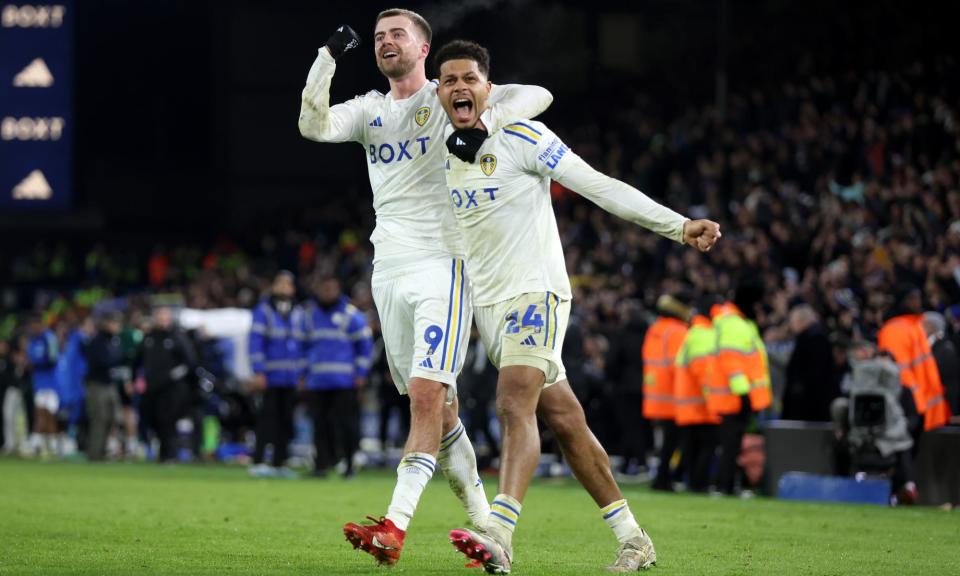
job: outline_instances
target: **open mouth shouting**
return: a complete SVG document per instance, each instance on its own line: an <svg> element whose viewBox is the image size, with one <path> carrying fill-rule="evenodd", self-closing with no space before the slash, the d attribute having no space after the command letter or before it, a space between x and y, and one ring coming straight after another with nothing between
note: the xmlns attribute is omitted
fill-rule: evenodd
<svg viewBox="0 0 960 576"><path fill-rule="evenodd" d="M474 106L472 99L461 96L455 96L452 101L452 106L454 119L458 122L466 122L472 119L472 114Z"/></svg>

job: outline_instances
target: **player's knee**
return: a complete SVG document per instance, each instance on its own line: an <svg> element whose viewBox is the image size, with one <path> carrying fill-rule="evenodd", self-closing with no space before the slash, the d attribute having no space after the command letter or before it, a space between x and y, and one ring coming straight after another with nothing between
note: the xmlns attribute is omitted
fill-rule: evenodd
<svg viewBox="0 0 960 576"><path fill-rule="evenodd" d="M446 395L446 390L444 385L440 383L426 380L421 380L417 379L412 381L408 389L408 393L410 400L410 407L411 413L414 418L426 416L439 415L443 409L443 405Z"/></svg>
<svg viewBox="0 0 960 576"><path fill-rule="evenodd" d="M578 404L575 408L561 411L557 410L551 411L545 419L545 422L557 438L562 441L575 436L586 428L586 422L584 414Z"/></svg>
<svg viewBox="0 0 960 576"><path fill-rule="evenodd" d="M522 397L515 393L508 392L502 394L498 393L496 401L496 412L499 419L506 422L519 422L525 420L535 420L535 405L531 405L528 399Z"/></svg>
<svg viewBox="0 0 960 576"><path fill-rule="evenodd" d="M563 381L548 388L542 393L538 407L538 415L561 442L583 432L587 427L584 411L566 381Z"/></svg>

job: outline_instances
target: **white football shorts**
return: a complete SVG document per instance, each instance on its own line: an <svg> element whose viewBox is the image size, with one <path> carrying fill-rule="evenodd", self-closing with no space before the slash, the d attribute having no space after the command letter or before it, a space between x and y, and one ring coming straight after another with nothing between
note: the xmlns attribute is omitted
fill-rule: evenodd
<svg viewBox="0 0 960 576"><path fill-rule="evenodd" d="M543 370L545 377L544 388L567 378L561 357L562 346L570 314L570 300L562 300L552 292L524 293L512 299L487 306L478 306L475 311L478 330L491 361L498 369L513 365L531 366Z"/></svg>
<svg viewBox="0 0 960 576"><path fill-rule="evenodd" d="M460 258L432 258L419 262L415 265L381 271L375 269L372 280L372 293L379 314L389 368L395 384L400 394L406 394L409 379L418 377L441 382L447 386L447 402L452 403L456 396L456 380L461 370L469 339L473 314L471 288L465 273L464 261Z"/></svg>

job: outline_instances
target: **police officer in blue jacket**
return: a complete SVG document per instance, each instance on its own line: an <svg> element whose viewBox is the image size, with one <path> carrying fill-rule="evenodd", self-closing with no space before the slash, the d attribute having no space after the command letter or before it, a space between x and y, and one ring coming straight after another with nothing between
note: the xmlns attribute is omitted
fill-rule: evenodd
<svg viewBox="0 0 960 576"><path fill-rule="evenodd" d="M291 475L290 471L283 466L288 456L288 445L293 435L293 415L298 387L303 375L303 336L300 331L303 311L293 300L296 292L294 275L288 271L281 271L274 278L271 295L259 302L253 311L253 319L249 342L249 350L254 376L254 387L263 392L261 407L257 420L254 466L249 470L253 476ZM273 446L272 467L264 463L265 447L269 444Z"/></svg>
<svg viewBox="0 0 960 576"><path fill-rule="evenodd" d="M314 475L323 476L341 457L346 459L346 478L353 475L353 456L359 444L359 411L358 390L364 386L370 370L373 346L372 334L364 313L358 309L342 294L339 281L332 276L319 280L316 290L316 301L309 303L305 309L303 331L307 348L307 366L306 385L309 406L314 427L314 440L316 452Z"/></svg>

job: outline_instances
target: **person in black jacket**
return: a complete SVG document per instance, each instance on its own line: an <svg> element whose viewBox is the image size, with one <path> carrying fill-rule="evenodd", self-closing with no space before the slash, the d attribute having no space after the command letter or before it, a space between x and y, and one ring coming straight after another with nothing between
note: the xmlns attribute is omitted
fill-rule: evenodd
<svg viewBox="0 0 960 576"><path fill-rule="evenodd" d="M953 341L946 337L946 322L942 314L935 312L926 312L923 316L923 323L940 376L944 391L944 396L954 417L960 415L960 360L957 349Z"/></svg>
<svg viewBox="0 0 960 576"><path fill-rule="evenodd" d="M647 439L650 433L650 422L645 420L642 413L644 373L643 360L641 352L648 326L639 308L634 306L623 310L622 324L611 341L606 365L608 379L614 386L623 460L619 472L623 474L629 474L631 462L635 461L639 470L646 468L646 457Z"/></svg>
<svg viewBox="0 0 960 576"><path fill-rule="evenodd" d="M186 334L174 324L172 309L160 306L154 310L151 329L143 339L142 362L146 384L146 389L141 406L142 418L146 419L148 428L153 430L161 445L157 459L160 463L174 461L176 457L176 422L184 413L189 393L188 377L192 374L196 364L196 354Z"/></svg>
<svg viewBox="0 0 960 576"><path fill-rule="evenodd" d="M833 349L828 336L823 329L813 308L804 303L793 308L789 314L790 331L795 335L795 346L787 366L782 418L792 420L830 422L831 418L830 406L833 400L840 395L838 378L834 370Z"/></svg>
<svg viewBox="0 0 960 576"><path fill-rule="evenodd" d="M103 461L106 457L106 448L108 436L120 412L119 388L129 379L120 336L122 325L119 313L110 313L101 318L95 336L84 346L83 351L88 366L85 380L86 388L86 406L88 421L88 434L87 457L89 461Z"/></svg>

